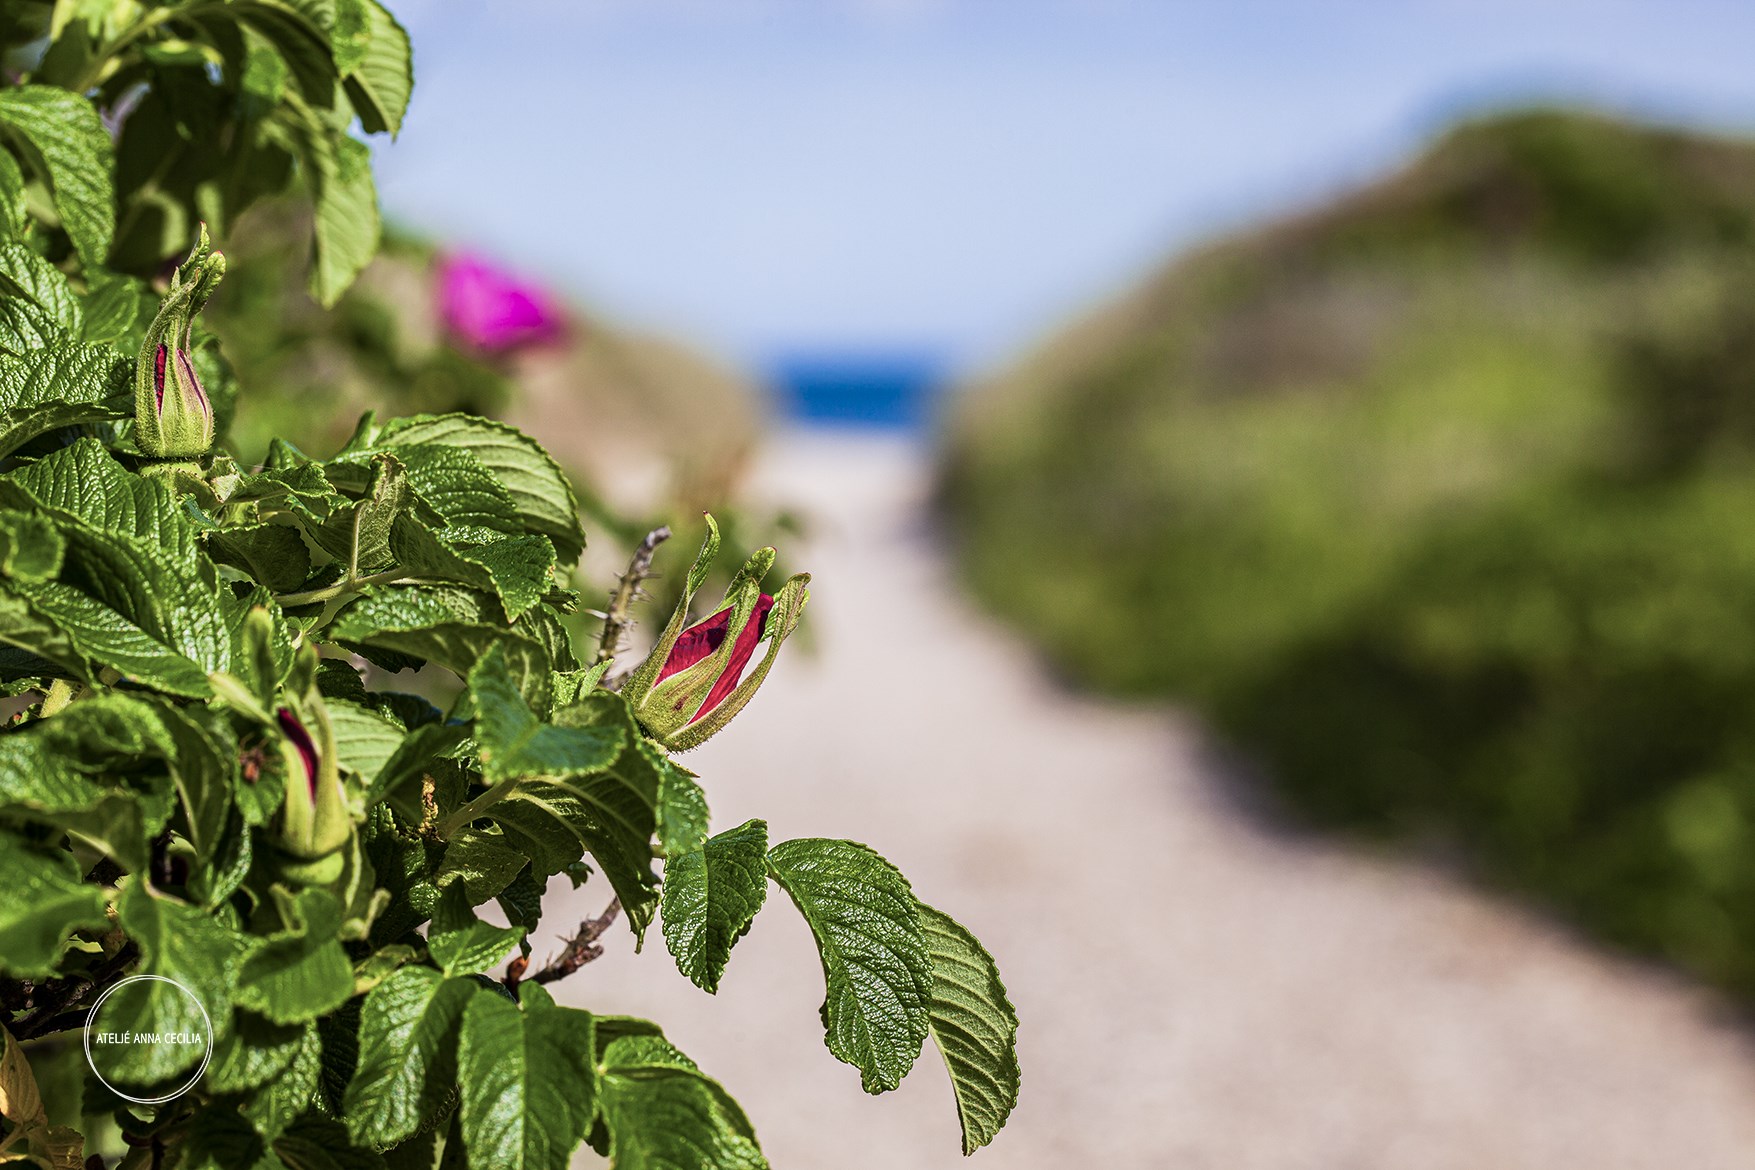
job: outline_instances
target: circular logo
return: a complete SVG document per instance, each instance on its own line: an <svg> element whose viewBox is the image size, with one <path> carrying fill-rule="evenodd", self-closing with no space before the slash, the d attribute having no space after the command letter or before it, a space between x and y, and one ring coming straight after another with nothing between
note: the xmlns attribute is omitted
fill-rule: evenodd
<svg viewBox="0 0 1755 1170"><path fill-rule="evenodd" d="M139 974L123 978L105 990L89 1011L84 1032L84 1049L87 1062L100 1082L118 1097L135 1104L154 1105L165 1103L187 1093L199 1082L212 1056L213 1030L208 1012L197 996L182 983L163 975ZM117 1084L117 1080L134 1087L133 1093Z"/></svg>

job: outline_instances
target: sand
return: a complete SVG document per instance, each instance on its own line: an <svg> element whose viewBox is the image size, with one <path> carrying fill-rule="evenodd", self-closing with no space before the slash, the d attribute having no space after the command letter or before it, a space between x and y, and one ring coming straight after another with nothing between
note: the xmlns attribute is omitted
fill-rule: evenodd
<svg viewBox="0 0 1755 1170"><path fill-rule="evenodd" d="M684 760L703 775L718 830L763 816L773 837L844 836L867 842L902 867L921 896L969 925L996 955L1022 1018L1023 1097L1009 1127L970 1165L998 1168L1173 1167L1179 1170L1579 1170L1755 1168L1755 1045L1722 1001L1663 970L1604 953L1551 921L1406 859L1368 856L1333 841L1286 833L1246 811L1191 719L1159 708L1123 706L1070 694L1043 674L1017 639L983 617L958 593L922 515L927 459L900 439L789 434L774 443L759 470L759 491L812 506L816 530L789 558L816 575L810 612L818 654L787 652L757 700L732 728ZM807 928L778 890L734 954L720 994L708 997L678 975L655 928L641 956L618 930L605 957L553 988L566 1003L649 1016L748 1108L770 1160L780 1170L924 1170L963 1164L947 1077L931 1046L899 1092L871 1098L821 1044L821 973ZM552 901L546 933L602 908L596 885Z"/></svg>

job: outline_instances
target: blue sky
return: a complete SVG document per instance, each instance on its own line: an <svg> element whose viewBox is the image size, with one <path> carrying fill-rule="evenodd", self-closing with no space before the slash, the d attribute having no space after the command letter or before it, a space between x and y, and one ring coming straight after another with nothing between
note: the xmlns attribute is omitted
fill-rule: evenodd
<svg viewBox="0 0 1755 1170"><path fill-rule="evenodd" d="M918 350L964 364L992 362L1190 240L1355 183L1395 160L1460 111L1538 95L1755 131L1755 4L1680 0L595 0L390 0L415 37L417 88L402 139L379 152L383 203L399 221L489 249L616 317L685 334L735 360L758 362L799 350Z"/></svg>

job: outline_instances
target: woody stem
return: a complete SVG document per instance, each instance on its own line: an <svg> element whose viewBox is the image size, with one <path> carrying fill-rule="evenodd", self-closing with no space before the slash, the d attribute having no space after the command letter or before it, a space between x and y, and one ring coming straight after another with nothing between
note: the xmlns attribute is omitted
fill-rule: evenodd
<svg viewBox="0 0 1755 1170"><path fill-rule="evenodd" d="M627 613L638 596L641 583L652 576L651 566L656 547L671 536L669 527L660 527L648 533L634 552L627 570L620 578L610 598L610 603L605 615L596 661L600 663L612 659L618 650L625 632L633 624Z"/></svg>

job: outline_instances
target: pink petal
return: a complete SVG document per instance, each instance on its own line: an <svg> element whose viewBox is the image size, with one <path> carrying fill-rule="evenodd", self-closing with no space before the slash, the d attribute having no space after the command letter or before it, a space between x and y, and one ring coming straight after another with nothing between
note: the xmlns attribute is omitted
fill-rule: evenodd
<svg viewBox="0 0 1755 1170"><path fill-rule="evenodd" d="M464 254L443 259L438 272L440 312L447 329L469 344L486 351L501 351L555 336L560 330L561 314L544 288L520 280L481 256Z"/></svg>

